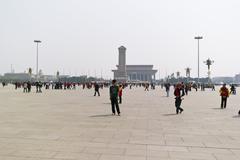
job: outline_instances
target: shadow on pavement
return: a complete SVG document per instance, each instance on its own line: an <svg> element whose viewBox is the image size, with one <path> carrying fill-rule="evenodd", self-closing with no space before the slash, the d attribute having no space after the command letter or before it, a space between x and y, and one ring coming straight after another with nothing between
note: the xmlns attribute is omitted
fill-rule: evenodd
<svg viewBox="0 0 240 160"><path fill-rule="evenodd" d="M178 114L172 114L174 113L170 114L163 114L163 116L176 116Z"/></svg>
<svg viewBox="0 0 240 160"><path fill-rule="evenodd" d="M240 118L240 115L236 115L234 116L232 117L234 118Z"/></svg>
<svg viewBox="0 0 240 160"><path fill-rule="evenodd" d="M103 115L93 115L88 117L94 117L92 118L97 117L108 117L113 115L111 114L107 114Z"/></svg>

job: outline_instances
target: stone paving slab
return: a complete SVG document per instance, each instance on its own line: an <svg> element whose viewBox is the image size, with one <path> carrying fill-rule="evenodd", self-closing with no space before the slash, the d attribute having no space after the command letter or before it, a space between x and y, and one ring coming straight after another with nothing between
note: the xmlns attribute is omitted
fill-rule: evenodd
<svg viewBox="0 0 240 160"><path fill-rule="evenodd" d="M102 96L98 97L93 97L93 90L82 90L80 87L75 90L43 90L43 94L38 94L34 92L25 94L20 90L14 90L13 85L0 89L0 160L162 160L240 160L240 117L236 114L240 108L239 102L240 98L238 94L229 98L227 109L223 110L220 109L220 96L219 98L218 87L215 92L208 90L204 92L198 92L192 91L185 98L182 105L185 110L182 115L176 115L175 112L173 92L169 98L165 97L165 91L158 87L154 90L146 91L142 88L125 89L123 93L123 102L120 106L122 112L121 116L111 116L111 108L109 100L108 89L100 90Z"/></svg>

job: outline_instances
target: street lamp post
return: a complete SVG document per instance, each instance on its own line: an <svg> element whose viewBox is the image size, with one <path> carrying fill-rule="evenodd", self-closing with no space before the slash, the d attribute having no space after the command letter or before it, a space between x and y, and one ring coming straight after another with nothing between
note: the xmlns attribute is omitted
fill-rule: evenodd
<svg viewBox="0 0 240 160"><path fill-rule="evenodd" d="M208 67L208 84L210 84L211 80L211 75L210 66L215 62L209 58L205 61L204 62Z"/></svg>
<svg viewBox="0 0 240 160"><path fill-rule="evenodd" d="M37 50L36 54L37 52L36 59L36 80L38 81L39 76L38 69L38 44L42 42L39 40L34 40L34 41L37 45L37 49L36 52Z"/></svg>
<svg viewBox="0 0 240 160"><path fill-rule="evenodd" d="M187 67L186 69L185 67L186 72L187 82L189 81L191 68Z"/></svg>
<svg viewBox="0 0 240 160"><path fill-rule="evenodd" d="M199 56L200 58L199 53L199 40L204 38L200 36L197 36L193 38L197 39L198 43L198 87L199 85L199 63L200 65L199 60Z"/></svg>

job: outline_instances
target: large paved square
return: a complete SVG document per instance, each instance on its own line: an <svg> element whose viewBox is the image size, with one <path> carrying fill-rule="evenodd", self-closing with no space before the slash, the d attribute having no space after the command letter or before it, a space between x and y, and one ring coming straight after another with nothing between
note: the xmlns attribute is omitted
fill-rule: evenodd
<svg viewBox="0 0 240 160"><path fill-rule="evenodd" d="M240 107L239 100L239 95L229 97L227 109L223 110L220 109L220 99L218 91L213 92L209 90L202 92L198 92L192 91L184 100L182 105L185 110L181 115L175 115L174 96L167 98L163 89L157 88L146 93L143 88L125 89L123 95L123 102L120 106L122 114L121 116L111 116L111 109L109 100L108 89L101 90L101 97L93 97L93 90L83 90L79 88L76 90L44 90L42 94L31 93L27 94L22 93L22 90L14 90L14 86L10 86L0 89L0 160L169 160L240 160L240 118L236 115Z"/></svg>

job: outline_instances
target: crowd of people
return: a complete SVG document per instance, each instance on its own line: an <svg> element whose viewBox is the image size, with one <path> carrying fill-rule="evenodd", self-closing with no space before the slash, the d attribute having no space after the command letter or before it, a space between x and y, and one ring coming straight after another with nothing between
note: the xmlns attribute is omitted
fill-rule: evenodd
<svg viewBox="0 0 240 160"><path fill-rule="evenodd" d="M13 83L16 90L22 88L24 93L29 93L32 91L32 87L36 87L36 93L42 93L43 86L47 91L51 88L54 90L75 90L77 86L83 89L90 89L94 88L94 96L100 96L100 89L109 88L109 91L112 109L112 114L115 115L115 108L119 116L120 114L120 110L119 106L122 102L122 97L124 88L129 87L129 89L133 89L133 87L137 88L138 87L143 87L145 91L149 91L149 88L153 90L155 89L155 83L120 83L115 80L114 79L111 83L107 82L90 82L86 83L64 82L40 82L42 81L32 82L29 81L25 82L17 82ZM159 84L163 90L165 88L166 93L166 97L170 97L170 89L173 85L175 100L176 114L182 113L185 110L181 106L183 98L186 95L194 89L196 92L200 87L201 91L205 91L205 88L211 88L215 92L215 85L207 86L206 84L186 83L182 82L173 84L167 82ZM223 84L219 91L221 99L220 108L224 110L227 106L227 100L230 95L236 95L236 86L233 84L230 85L230 89L227 88L226 84ZM8 83L2 82L2 86L5 87ZM240 115L240 109L238 114Z"/></svg>

